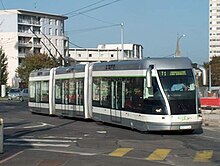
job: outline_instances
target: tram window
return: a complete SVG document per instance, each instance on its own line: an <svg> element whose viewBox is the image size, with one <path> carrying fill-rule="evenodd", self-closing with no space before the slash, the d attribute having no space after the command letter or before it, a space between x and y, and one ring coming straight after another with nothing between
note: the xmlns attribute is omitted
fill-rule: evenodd
<svg viewBox="0 0 220 166"><path fill-rule="evenodd" d="M110 81L110 79L103 78L101 81L100 96L101 104L103 107L110 108L110 96L111 98L110 93L110 89L111 91L110 84L111 86Z"/></svg>
<svg viewBox="0 0 220 166"><path fill-rule="evenodd" d="M29 91L30 101L32 102L36 102L36 93L35 82L29 82Z"/></svg>
<svg viewBox="0 0 220 166"><path fill-rule="evenodd" d="M125 102L123 107L126 109L131 110L132 108L132 87L133 89L131 82L131 78L127 78L124 82L125 82Z"/></svg>
<svg viewBox="0 0 220 166"><path fill-rule="evenodd" d="M44 81L42 82L41 83L41 102L43 102L48 103L49 101L49 81Z"/></svg>
<svg viewBox="0 0 220 166"><path fill-rule="evenodd" d="M133 86L132 91L132 108L133 108L135 112L140 112L142 111L143 99L143 80L145 79L141 78L133 78L131 81Z"/></svg>
<svg viewBox="0 0 220 166"><path fill-rule="evenodd" d="M61 80L56 80L55 83L55 102L56 104L60 104L61 102Z"/></svg>
<svg viewBox="0 0 220 166"><path fill-rule="evenodd" d="M68 97L69 85L69 81L67 80L63 80L62 83L62 93L61 91L62 97L61 96L62 100L63 105L64 104L68 104L68 100L69 96Z"/></svg>
<svg viewBox="0 0 220 166"><path fill-rule="evenodd" d="M94 78L93 81L93 105L96 106L101 106L106 108L110 108L111 106L111 79L109 78Z"/></svg>
<svg viewBox="0 0 220 166"><path fill-rule="evenodd" d="M76 95L77 93L76 100L76 104L79 105L83 105L84 97L84 92L83 94L84 90L83 86L84 87L83 79L77 79L76 84Z"/></svg>
<svg viewBox="0 0 220 166"><path fill-rule="evenodd" d="M39 103L41 102L41 82L36 82L36 102Z"/></svg>
<svg viewBox="0 0 220 166"><path fill-rule="evenodd" d="M93 89L92 102L94 106L100 106L100 78L94 78L93 81Z"/></svg>
<svg viewBox="0 0 220 166"><path fill-rule="evenodd" d="M75 79L70 79L69 82L69 103L72 104L76 104L76 86Z"/></svg>

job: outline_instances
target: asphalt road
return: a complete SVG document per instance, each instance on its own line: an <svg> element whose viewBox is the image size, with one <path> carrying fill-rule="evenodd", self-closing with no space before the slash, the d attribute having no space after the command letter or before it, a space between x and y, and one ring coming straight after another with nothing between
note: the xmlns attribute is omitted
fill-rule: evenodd
<svg viewBox="0 0 220 166"><path fill-rule="evenodd" d="M0 114L4 121L4 153L0 154L0 165L7 166L71 166L75 165L86 166L110 166L114 165L127 166L138 166L147 165L151 166L166 165L209 166L220 165L220 130L216 127L204 126L203 131L198 131L193 134L176 132L158 132L144 133L122 127L106 124L100 124L91 120L75 119L71 119L33 114L28 111L27 102L13 101L0 101Z"/></svg>

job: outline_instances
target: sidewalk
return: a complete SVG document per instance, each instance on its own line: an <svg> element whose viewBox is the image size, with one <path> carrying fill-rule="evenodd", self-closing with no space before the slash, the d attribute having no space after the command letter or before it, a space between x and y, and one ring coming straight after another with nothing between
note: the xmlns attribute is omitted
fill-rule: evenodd
<svg viewBox="0 0 220 166"><path fill-rule="evenodd" d="M206 126L211 126L220 127L220 109L216 109L210 110L206 109L208 110L203 109L201 110L203 119L203 125Z"/></svg>

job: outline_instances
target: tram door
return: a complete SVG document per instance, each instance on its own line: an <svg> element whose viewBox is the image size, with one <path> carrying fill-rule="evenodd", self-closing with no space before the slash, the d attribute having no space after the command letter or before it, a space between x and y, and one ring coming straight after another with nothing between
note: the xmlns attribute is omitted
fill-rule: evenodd
<svg viewBox="0 0 220 166"><path fill-rule="evenodd" d="M121 81L119 80L115 80L111 82L111 121L114 122L121 123L122 119L122 115L121 110L123 106L123 102L124 102L123 98L124 94L123 96L124 90L123 90L125 86L125 84Z"/></svg>

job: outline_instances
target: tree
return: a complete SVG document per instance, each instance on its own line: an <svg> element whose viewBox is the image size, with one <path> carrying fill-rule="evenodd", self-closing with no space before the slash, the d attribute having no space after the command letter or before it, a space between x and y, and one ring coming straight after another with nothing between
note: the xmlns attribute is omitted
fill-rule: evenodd
<svg viewBox="0 0 220 166"><path fill-rule="evenodd" d="M0 85L5 85L7 84L8 76L7 65L8 67L8 61L7 57L3 51L2 46L0 49Z"/></svg>
<svg viewBox="0 0 220 166"><path fill-rule="evenodd" d="M57 59L52 58L50 57L46 54L38 53L40 54L35 54L27 55L23 60L21 64L17 69L16 71L18 75L19 78L21 78L21 80L28 84L29 75L31 71L43 68L50 68L58 66L59 63L58 63Z"/></svg>
<svg viewBox="0 0 220 166"><path fill-rule="evenodd" d="M211 68L211 78L212 86L220 86L220 57L215 56L213 57L212 58L210 62Z"/></svg>

